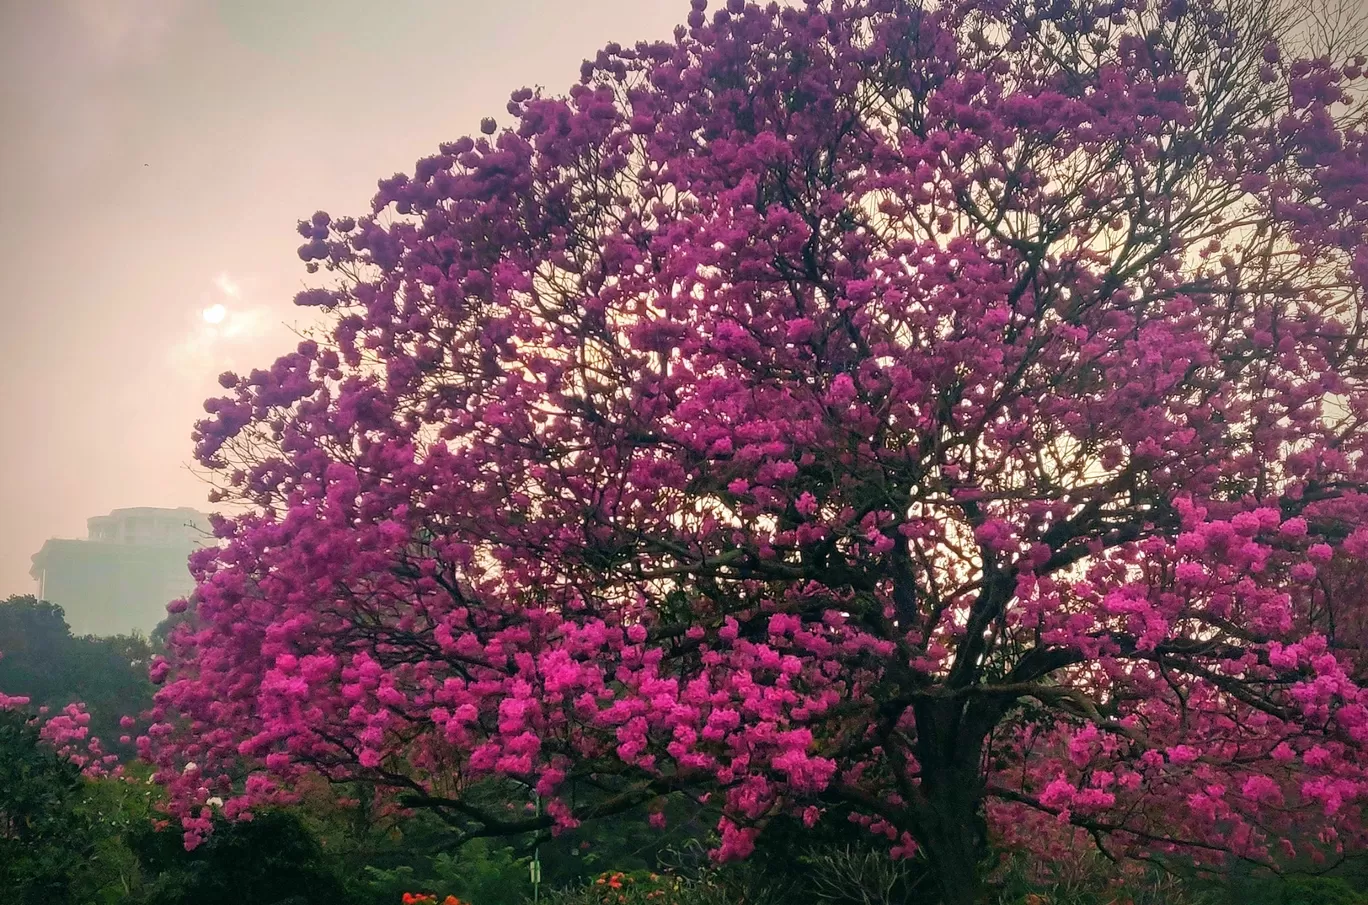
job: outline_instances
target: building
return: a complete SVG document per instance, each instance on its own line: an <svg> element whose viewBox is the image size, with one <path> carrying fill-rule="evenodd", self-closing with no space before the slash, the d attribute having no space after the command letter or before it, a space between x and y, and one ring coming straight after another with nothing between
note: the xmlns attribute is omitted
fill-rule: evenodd
<svg viewBox="0 0 1368 905"><path fill-rule="evenodd" d="M194 549L212 543L211 529L206 515L192 509L126 508L87 520L87 539L49 539L34 557L30 573L38 582L38 597L61 606L74 634L112 635L137 631L148 633L166 616L166 603L189 593L194 584L188 569L187 557Z"/></svg>

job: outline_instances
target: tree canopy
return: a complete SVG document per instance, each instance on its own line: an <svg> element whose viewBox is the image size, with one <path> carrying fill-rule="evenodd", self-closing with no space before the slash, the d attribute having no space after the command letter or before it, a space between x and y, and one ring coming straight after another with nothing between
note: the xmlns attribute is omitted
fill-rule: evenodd
<svg viewBox="0 0 1368 905"><path fill-rule="evenodd" d="M61 607L28 595L13 595L0 602L0 692L26 697L34 706L58 709L79 701L89 712L90 732L113 746L122 735L121 718L140 714L151 705L153 687L146 676L154 652L150 643L140 635L94 636L72 636Z"/></svg>
<svg viewBox="0 0 1368 905"><path fill-rule="evenodd" d="M1361 583L1342 579L1368 556L1368 394L1363 289L1368 273L1368 140L1363 113L1364 61L1317 42L1276 0L811 0L795 7L697 0L673 42L606 46L564 98L518 89L508 114L381 183L369 215L303 220L300 255L321 281L296 299L320 311L326 328L267 369L227 375L197 432L197 455L248 513L216 522L222 546L196 554L197 610L173 635L142 752L156 763L192 845L211 826L210 795L233 817L285 798L304 773L375 782L472 836L561 827L675 794L717 808L721 858L745 856L775 817L856 821L899 856L925 856L949 905L974 902L988 839L1048 848L1090 839L1112 856L1276 859L1363 842L1368 700L1362 686ZM484 808L466 794L490 779L526 784L527 811Z"/></svg>

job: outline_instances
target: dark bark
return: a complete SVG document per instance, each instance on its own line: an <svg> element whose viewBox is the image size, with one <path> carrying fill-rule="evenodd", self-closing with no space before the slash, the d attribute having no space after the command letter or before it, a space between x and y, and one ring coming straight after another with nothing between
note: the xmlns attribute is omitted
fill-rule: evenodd
<svg viewBox="0 0 1368 905"><path fill-rule="evenodd" d="M917 753L923 776L917 806L918 835L938 884L943 905L978 905L982 891L981 866L988 853L987 826L983 810L984 794L983 779L979 771L983 740L994 719L957 700L943 700L916 705L918 732Z"/></svg>
<svg viewBox="0 0 1368 905"><path fill-rule="evenodd" d="M987 854L986 822L981 811L982 799L975 788L976 779L962 777L963 783L952 778L942 787L927 790L927 813L924 818L926 855L937 880L943 905L978 905L982 891L981 865Z"/></svg>

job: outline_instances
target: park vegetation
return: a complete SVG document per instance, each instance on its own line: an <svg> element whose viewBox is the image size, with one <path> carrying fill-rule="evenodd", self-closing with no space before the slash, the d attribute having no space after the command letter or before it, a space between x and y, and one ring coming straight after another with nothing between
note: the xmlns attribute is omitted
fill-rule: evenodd
<svg viewBox="0 0 1368 905"><path fill-rule="evenodd" d="M818 0L787 6L696 0L673 41L604 47L565 96L520 88L497 119L386 180L363 217L316 213L299 224L319 328L269 368L226 374L195 433L197 458L216 480L218 544L191 557L198 584L149 669L156 697L127 733L155 786L155 811L189 863L247 844L270 844L302 867L335 857L372 831L335 835L348 819L438 841L450 878L404 891L489 905L526 892L523 880L472 891L469 877L522 870L536 845L581 861L561 874L561 902L1011 902L1356 901L1351 861L1368 840L1368 673L1364 563L1368 560L1368 77L1346 9L1259 0ZM627 837L596 873L573 845Z"/></svg>

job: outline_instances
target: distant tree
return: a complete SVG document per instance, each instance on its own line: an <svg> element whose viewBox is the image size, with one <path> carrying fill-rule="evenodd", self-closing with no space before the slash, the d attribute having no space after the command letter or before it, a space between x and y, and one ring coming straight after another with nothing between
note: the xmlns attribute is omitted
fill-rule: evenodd
<svg viewBox="0 0 1368 905"><path fill-rule="evenodd" d="M72 635L61 607L26 595L13 595L0 604L0 692L29 697L33 705L56 709L76 700L84 703L91 718L90 731L116 750L121 733L121 717L139 715L151 705L153 687L147 674L154 651L146 638L136 634L102 637Z"/></svg>
<svg viewBox="0 0 1368 905"><path fill-rule="evenodd" d="M63 694L63 685L70 684L64 668L69 658L72 636L61 607L28 595L12 595L0 604L0 687L12 694L21 693L45 702Z"/></svg>

